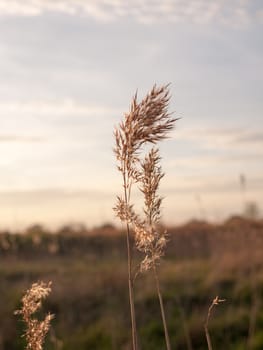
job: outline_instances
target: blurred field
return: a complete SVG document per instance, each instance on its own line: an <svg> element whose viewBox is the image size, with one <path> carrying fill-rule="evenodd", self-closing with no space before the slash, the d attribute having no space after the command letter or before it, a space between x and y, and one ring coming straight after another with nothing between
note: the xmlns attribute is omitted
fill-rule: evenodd
<svg viewBox="0 0 263 350"><path fill-rule="evenodd" d="M52 281L52 292L45 304L45 310L50 310L55 316L45 349L112 350L130 349L130 324L126 268L126 257L125 236L109 225L88 232L82 227L76 228L66 227L55 233L50 233L36 225L23 234L0 233L0 287L1 291L0 308L0 349L9 350L23 349L23 340L21 336L23 325L13 313L19 306L22 294L36 280ZM214 349L263 349L263 311L262 307L263 285L263 221L253 221L234 216L222 225L214 225L203 222L191 222L183 226L169 229L170 239L166 255L160 267L160 276L173 349L207 349L203 326L209 305L214 297L218 295L227 301L214 308L209 327ZM158 302L151 273L138 276L136 287L136 303L141 349L154 350L163 350L165 346Z"/></svg>

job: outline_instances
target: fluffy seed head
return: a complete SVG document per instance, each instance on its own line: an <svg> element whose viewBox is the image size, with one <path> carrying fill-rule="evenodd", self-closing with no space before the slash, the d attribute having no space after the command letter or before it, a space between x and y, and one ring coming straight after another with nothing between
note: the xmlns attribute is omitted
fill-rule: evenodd
<svg viewBox="0 0 263 350"><path fill-rule="evenodd" d="M48 314L45 317L43 321L40 321L34 318L33 319L33 315L42 305L42 300L46 298L51 291L51 281L47 284L43 282L33 283L29 290L25 294L22 299L22 306L20 310L15 311L15 314L21 314L23 319L26 325L26 330L24 335L26 339L27 343L26 350L42 350L43 348L44 339L50 327L50 322L54 317L54 315Z"/></svg>
<svg viewBox="0 0 263 350"><path fill-rule="evenodd" d="M153 147L143 159L142 154L145 144L154 144L166 138L168 133L174 126L176 119L172 118L168 111L168 105L170 99L168 85L159 87L154 86L144 99L138 102L136 94L132 100L130 112L125 115L123 120L115 130L115 146L114 150L118 165L118 169L122 174L123 178L124 198L117 197L117 203L114 209L118 217L132 226L134 230L136 247L146 255L141 265L141 270L145 271L153 267L160 259L164 252L166 241L166 233L159 229L162 199L158 194L159 185L161 180L164 175L159 164L160 160L159 152L158 148ZM133 205L130 202L131 190L135 182L144 196L144 217L142 218L135 214Z"/></svg>
<svg viewBox="0 0 263 350"><path fill-rule="evenodd" d="M168 112L168 106L170 98L169 94L168 85L159 87L154 86L152 89L141 102L137 102L137 93L134 97L131 104L130 112L125 115L124 119L115 130L115 140L116 144L114 150L117 160L119 164L118 169L121 171L128 171L129 175L135 178L137 174L134 165L138 160L138 156L141 146L146 143L155 143L167 137L167 132L172 129L175 121Z"/></svg>

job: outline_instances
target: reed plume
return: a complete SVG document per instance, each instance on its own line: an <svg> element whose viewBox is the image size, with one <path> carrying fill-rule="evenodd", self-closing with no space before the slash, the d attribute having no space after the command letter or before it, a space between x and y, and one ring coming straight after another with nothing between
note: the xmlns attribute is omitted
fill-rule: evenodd
<svg viewBox="0 0 263 350"><path fill-rule="evenodd" d="M160 225L162 199L158 194L159 184L164 175L159 164L160 160L159 151L157 148L152 148L141 163L140 189L144 196L144 211L145 217L139 226L135 224L135 239L137 248L145 254L145 256L140 266L141 272L152 269L154 276L161 313L165 336L166 346L167 350L171 350L170 338L169 336L164 307L160 284L157 269L160 260L164 253L167 242L166 232Z"/></svg>
<svg viewBox="0 0 263 350"><path fill-rule="evenodd" d="M26 330L24 335L23 335L26 339L27 347L26 345L26 350L42 350L45 337L50 327L50 322L55 316L48 313L42 322L32 316L41 308L42 304L42 300L48 296L51 291L51 281L47 284L43 282L33 283L29 290L25 294L22 299L22 305L21 309L15 311L15 314L22 315L22 318L26 325Z"/></svg>
<svg viewBox="0 0 263 350"><path fill-rule="evenodd" d="M131 317L133 350L138 350L138 344L134 300L134 274L132 270L132 266L131 235L134 234L137 248L145 253L145 257L141 265L141 270L147 270L152 267L156 273L156 264L163 253L163 250L166 243L165 234L161 234L156 229L160 214L161 198L158 197L157 192L159 182L163 175L158 164L160 159L158 153L158 149L153 148L142 162L141 157L144 146L148 144L154 144L166 138L168 133L173 127L175 121L168 112L168 105L170 99L168 85L159 87L155 86L152 89L140 103L137 99L137 94L133 97L129 113L125 115L123 120L115 130L115 146L114 151L117 159L118 169L122 174L123 186L123 195L117 197L117 202L114 209L117 215L126 225L127 258L128 268L128 274L129 296ZM145 213L146 219L141 219L136 213L131 198L132 189L134 184L138 184L145 198ZM162 316L163 314L163 309L161 304ZM159 286L159 279L156 285ZM165 331L166 336L167 328L166 326ZM168 344L167 349L171 349ZM160 289L157 288L160 294Z"/></svg>

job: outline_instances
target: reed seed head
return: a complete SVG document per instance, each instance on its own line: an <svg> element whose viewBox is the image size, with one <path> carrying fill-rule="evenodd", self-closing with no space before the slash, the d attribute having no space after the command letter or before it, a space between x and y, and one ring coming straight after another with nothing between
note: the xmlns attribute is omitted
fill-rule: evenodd
<svg viewBox="0 0 263 350"><path fill-rule="evenodd" d="M138 159L141 146L147 143L155 143L167 137L167 132L172 129L175 121L168 112L168 105L170 99L168 85L159 87L155 86L152 89L141 102L137 102L137 94L133 97L129 113L124 115L124 119L115 130L115 146L114 151L119 164L118 169L122 172L126 170L130 176L136 179L138 175L134 166Z"/></svg>
<svg viewBox="0 0 263 350"><path fill-rule="evenodd" d="M164 252L167 240L166 233L160 230L159 224L161 216L161 209L162 199L158 194L159 184L164 175L159 164L160 160L159 151L157 147L152 147L144 158L141 154L146 144L155 144L166 138L168 133L174 126L175 120L168 111L168 106L170 99L168 85L158 87L155 85L145 98L138 103L137 94L133 97L129 113L125 114L124 118L115 130L115 146L114 150L118 165L118 169L123 175L124 198L117 197L117 203L114 209L119 218L133 227L135 238L135 242L137 249L145 254L145 257L141 264L141 271L147 270L153 267L160 259ZM138 183L138 186L144 197L144 218L139 217L135 212L133 205L130 204L131 190L134 183Z"/></svg>
<svg viewBox="0 0 263 350"><path fill-rule="evenodd" d="M14 314L22 315L22 318L26 325L26 330L23 336L26 338L27 344L26 350L42 350L43 348L44 339L50 327L50 323L54 316L55 315L47 314L43 321L33 318L33 314L41 308L42 304L42 300L48 296L51 291L51 282L47 283L47 284L43 282L33 283L29 290L25 294L22 299L22 306L20 310L16 310Z"/></svg>

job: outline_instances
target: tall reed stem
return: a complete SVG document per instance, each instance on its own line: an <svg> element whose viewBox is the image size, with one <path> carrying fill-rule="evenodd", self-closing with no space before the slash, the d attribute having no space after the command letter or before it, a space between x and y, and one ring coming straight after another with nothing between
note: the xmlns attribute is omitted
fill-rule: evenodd
<svg viewBox="0 0 263 350"><path fill-rule="evenodd" d="M159 279L157 271L155 264L153 264L153 269L156 286L158 296L159 300L160 307L162 319L165 336L166 346L167 350L171 350L170 339L167 324L166 319L163 302L162 294L161 292Z"/></svg>
<svg viewBox="0 0 263 350"><path fill-rule="evenodd" d="M126 221L126 234L127 254L127 258L128 280L129 295L130 311L131 320L132 334L132 342L133 350L138 350L138 344L137 329L135 313L134 296L134 289L132 273L132 260L130 227L128 221ZM127 186L126 174L124 172L123 176L124 194L124 198L126 206L130 205L129 204L130 190L128 195Z"/></svg>

